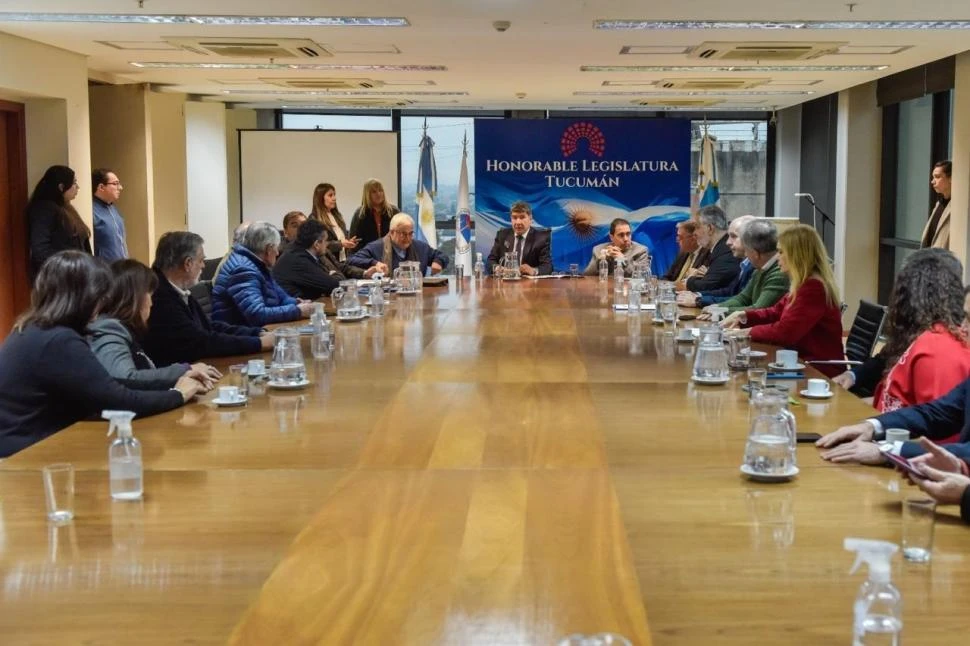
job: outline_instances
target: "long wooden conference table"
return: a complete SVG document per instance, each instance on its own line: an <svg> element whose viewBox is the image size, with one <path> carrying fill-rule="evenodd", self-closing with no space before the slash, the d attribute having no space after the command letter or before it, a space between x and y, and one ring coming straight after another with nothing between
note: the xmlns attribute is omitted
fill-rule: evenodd
<svg viewBox="0 0 970 646"><path fill-rule="evenodd" d="M907 488L890 469L824 464L813 445L798 445L799 477L786 484L759 484L739 475L749 421L743 374L721 387L693 385L689 378L695 346L679 344L649 321L611 310L612 290L587 278L531 281L426 288L422 297L394 297L385 318L337 324L337 347L332 361L307 360L311 385L301 392L257 391L243 409L216 408L206 397L179 410L134 422L144 452L145 494L141 502L111 502L108 489L106 423L80 423L0 463L0 644L333 644L552 645L569 633L619 632L635 644L848 644L854 595L865 576L847 574L853 557L841 548L844 536L900 540L900 501ZM904 595L906 644L964 644L970 623L970 531L951 508L940 510L932 564L894 563L894 578ZM46 523L40 467L65 460L77 468L76 519L63 527ZM872 413L861 401L839 389L831 400L793 405L800 431L823 433Z"/></svg>

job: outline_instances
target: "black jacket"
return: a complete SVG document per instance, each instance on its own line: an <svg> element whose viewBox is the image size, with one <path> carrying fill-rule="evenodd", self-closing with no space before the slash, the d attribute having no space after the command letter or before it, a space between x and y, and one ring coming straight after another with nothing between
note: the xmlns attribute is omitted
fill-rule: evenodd
<svg viewBox="0 0 970 646"><path fill-rule="evenodd" d="M306 250L297 247L293 247L278 259L272 270L274 277L279 285L289 294L296 298L315 300L324 295L329 295L339 284L340 279L329 274L319 261Z"/></svg>
<svg viewBox="0 0 970 646"><path fill-rule="evenodd" d="M687 279L686 284L687 290L695 292L706 292L727 286L735 279L740 271L741 258L735 258L727 245L727 236L725 233L711 250L710 256L706 264L708 268L706 275Z"/></svg>
<svg viewBox="0 0 970 646"><path fill-rule="evenodd" d="M145 351L157 365L162 366L178 363L192 363L207 357L253 354L261 352L260 328L239 326L210 321L194 298L190 296L187 303L183 301L181 296L161 272L156 271L159 284L153 295L153 303L148 323L148 332L144 340Z"/></svg>
<svg viewBox="0 0 970 646"><path fill-rule="evenodd" d="M387 208L382 215L380 233L378 230L373 215L362 207L358 207L353 216L350 227L349 237L355 237L359 238L358 251L369 243L382 237L388 233L390 225L390 220L392 216L400 212L397 207L387 202Z"/></svg>
<svg viewBox="0 0 970 646"><path fill-rule="evenodd" d="M29 231L31 273L35 276L47 258L62 250L77 250L92 253L92 249L89 238L83 238L66 228L61 212L61 207L50 201L40 201L33 204L27 214Z"/></svg>
<svg viewBox="0 0 970 646"><path fill-rule="evenodd" d="M539 275L547 275L552 273L553 268L551 256L551 235L549 231L532 228L526 237L524 243L524 249L521 256L520 263L525 264L537 269ZM512 228L504 228L497 232L494 243L487 260L487 267L489 271L496 265L501 263L505 253L513 251L515 242L515 235Z"/></svg>
<svg viewBox="0 0 970 646"><path fill-rule="evenodd" d="M0 457L9 456L81 420L91 418L106 409L133 411L139 415L151 415L178 407L184 402L181 393L174 390L149 391L128 389L111 377L91 351L86 340L75 330L60 325L46 330L29 324L22 332L12 331L0 349Z"/></svg>

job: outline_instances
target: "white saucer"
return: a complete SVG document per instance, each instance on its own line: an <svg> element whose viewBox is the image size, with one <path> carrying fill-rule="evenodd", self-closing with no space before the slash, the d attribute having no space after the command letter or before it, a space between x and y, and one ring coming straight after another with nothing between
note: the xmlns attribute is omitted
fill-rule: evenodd
<svg viewBox="0 0 970 646"><path fill-rule="evenodd" d="M741 351L752 359L757 359L766 357L767 353L763 351L757 350L746 350L748 351Z"/></svg>
<svg viewBox="0 0 970 646"><path fill-rule="evenodd" d="M292 383L286 382L278 382L268 381L267 385L272 388L283 390L291 390L303 388L311 383L307 378L301 381Z"/></svg>
<svg viewBox="0 0 970 646"><path fill-rule="evenodd" d="M348 322L354 322L362 320L368 317L368 313L362 312L359 316L355 317L337 317L337 321Z"/></svg>
<svg viewBox="0 0 970 646"><path fill-rule="evenodd" d="M720 378L704 378L693 376L691 378L695 383L713 385L719 385L727 383L730 379L730 377Z"/></svg>
<svg viewBox="0 0 970 646"><path fill-rule="evenodd" d="M777 370L786 371L791 371L804 370L805 364L797 363L792 366L788 366L780 364L773 362L768 364L769 367Z"/></svg>
<svg viewBox="0 0 970 646"><path fill-rule="evenodd" d="M791 471L787 474L782 474L778 475L753 472L747 465L741 465L740 470L744 474L755 481L764 482L781 482L789 480L796 476L799 472L798 467L793 467Z"/></svg>
<svg viewBox="0 0 970 646"><path fill-rule="evenodd" d="M501 280L508 281L517 281L522 280L521 276L519 277L507 277L503 276Z"/></svg>
<svg viewBox="0 0 970 646"><path fill-rule="evenodd" d="M232 407L241 406L245 405L248 401L248 396L241 396L237 399L229 401L225 401L218 397L212 399L211 401L218 406L223 407Z"/></svg>
<svg viewBox="0 0 970 646"><path fill-rule="evenodd" d="M396 293L399 295L406 295L404 296L415 295L421 293L420 290L415 290L409 289L407 290L403 289L399 289Z"/></svg>
<svg viewBox="0 0 970 646"><path fill-rule="evenodd" d="M822 400L831 398L835 394L831 390L825 394L820 395L810 393L808 389L804 389L799 392L803 397L811 399L820 399Z"/></svg>

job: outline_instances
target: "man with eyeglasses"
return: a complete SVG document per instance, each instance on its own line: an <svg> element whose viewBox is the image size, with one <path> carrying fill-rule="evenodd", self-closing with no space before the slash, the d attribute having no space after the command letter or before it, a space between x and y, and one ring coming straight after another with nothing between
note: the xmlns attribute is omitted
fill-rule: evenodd
<svg viewBox="0 0 970 646"><path fill-rule="evenodd" d="M392 273L402 261L419 261L422 275L426 274L429 266L432 274L439 274L448 264L448 257L421 240L414 240L414 221L408 214L399 213L391 217L388 234L367 244L353 255L347 263L367 270L378 263L383 263Z"/></svg>
<svg viewBox="0 0 970 646"><path fill-rule="evenodd" d="M128 258L128 253L124 221L115 204L120 197L123 187L116 174L109 169L99 168L92 171L94 234L95 254L109 263L121 259Z"/></svg>

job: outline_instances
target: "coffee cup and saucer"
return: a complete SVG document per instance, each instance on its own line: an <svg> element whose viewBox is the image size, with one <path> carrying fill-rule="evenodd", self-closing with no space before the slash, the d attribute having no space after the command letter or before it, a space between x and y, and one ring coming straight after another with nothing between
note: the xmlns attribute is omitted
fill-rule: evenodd
<svg viewBox="0 0 970 646"><path fill-rule="evenodd" d="M829 399L833 394L829 382L825 379L816 378L807 380L807 388L800 391L800 393L803 397L811 399Z"/></svg>
<svg viewBox="0 0 970 646"><path fill-rule="evenodd" d="M240 392L238 386L222 386L218 388L218 396L211 401L218 406L223 407L243 406L248 402L248 397Z"/></svg>

